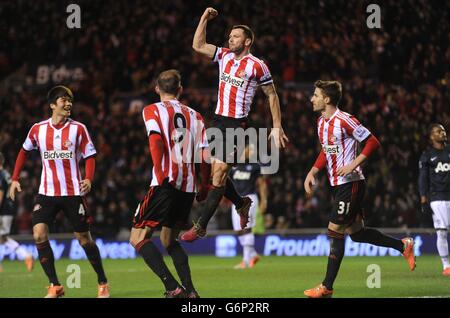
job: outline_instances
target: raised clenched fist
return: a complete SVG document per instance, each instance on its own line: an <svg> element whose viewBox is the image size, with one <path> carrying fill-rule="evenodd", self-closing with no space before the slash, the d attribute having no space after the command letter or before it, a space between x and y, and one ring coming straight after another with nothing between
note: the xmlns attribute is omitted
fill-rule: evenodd
<svg viewBox="0 0 450 318"><path fill-rule="evenodd" d="M205 10L205 11L202 17L208 21L214 18L218 15L218 11L213 8L209 7Z"/></svg>

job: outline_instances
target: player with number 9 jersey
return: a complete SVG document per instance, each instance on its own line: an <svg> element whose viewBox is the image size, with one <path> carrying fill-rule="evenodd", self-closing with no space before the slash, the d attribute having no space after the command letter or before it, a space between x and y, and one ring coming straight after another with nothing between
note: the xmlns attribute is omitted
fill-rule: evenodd
<svg viewBox="0 0 450 318"><path fill-rule="evenodd" d="M204 123L201 115L189 107L182 104L178 99L182 92L181 75L177 70L172 69L163 72L158 76L155 91L160 97L160 101L145 107L143 111L143 118L146 128L151 159L153 164L151 181L148 191L137 207L133 220L133 225L130 236L130 242L154 273L158 275L166 290L165 295L169 298L197 298L198 294L193 285L191 277L187 254L177 240L180 230L186 227L197 188L196 183L196 163L200 164L201 177L200 192L207 188L210 176L209 154L208 143ZM161 253L150 239L154 231L157 227L161 228L160 237L162 244L172 259L180 279L181 285L173 276L164 261Z"/></svg>

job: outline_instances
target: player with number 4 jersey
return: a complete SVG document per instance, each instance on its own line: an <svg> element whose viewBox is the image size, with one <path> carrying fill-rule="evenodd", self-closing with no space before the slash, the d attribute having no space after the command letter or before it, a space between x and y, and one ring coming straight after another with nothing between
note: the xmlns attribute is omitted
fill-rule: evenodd
<svg viewBox="0 0 450 318"><path fill-rule="evenodd" d="M41 181L32 214L33 234L37 248L39 260L50 282L46 298L57 298L64 295L64 289L58 279L55 268L53 251L50 245L48 236L49 226L53 223L58 212L63 211L73 227L74 234L83 248L90 262L97 274L98 284L98 298L109 298L109 286L105 275L99 250L89 231L89 226L91 222L83 196L90 192L95 170L95 159L96 151L88 132L86 126L69 118L73 105L73 92L65 86L56 86L49 91L47 97L49 105L52 110L51 118L33 125L30 130L17 158L9 192L10 198L15 201L16 191L21 192L19 177L28 153L33 150L38 150L41 156L42 166ZM79 161L85 160L86 172L84 180L79 169Z"/></svg>

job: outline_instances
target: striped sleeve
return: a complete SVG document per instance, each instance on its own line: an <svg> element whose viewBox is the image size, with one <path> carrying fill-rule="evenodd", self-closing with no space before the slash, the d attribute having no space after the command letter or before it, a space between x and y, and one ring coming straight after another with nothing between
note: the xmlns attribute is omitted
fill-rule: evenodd
<svg viewBox="0 0 450 318"><path fill-rule="evenodd" d="M348 116L350 117L345 117L341 118L344 124L344 127L346 131L349 135L353 136L353 138L359 142L361 142L368 138L371 134L371 132L365 127L353 116Z"/></svg>
<svg viewBox="0 0 450 318"><path fill-rule="evenodd" d="M272 77L269 69L266 64L262 61L258 61L260 62L255 63L256 71L256 79L259 86L265 85L273 83Z"/></svg>
<svg viewBox="0 0 450 318"><path fill-rule="evenodd" d="M79 149L81 150L81 154L83 158L91 157L92 156L96 154L96 150L85 125L80 124L79 126L78 124L78 141Z"/></svg>
<svg viewBox="0 0 450 318"><path fill-rule="evenodd" d="M159 117L158 112L156 108L153 104L149 106L145 107L143 111L143 120L144 120L148 136L152 133L150 132L155 132L161 134L161 129L158 123L158 119Z"/></svg>
<svg viewBox="0 0 450 318"><path fill-rule="evenodd" d="M38 125L33 125L30 130L22 146L24 150L29 151L37 149L38 131Z"/></svg>
<svg viewBox="0 0 450 318"><path fill-rule="evenodd" d="M214 62L219 63L223 58L230 50L227 48L220 47L216 47L216 50L213 59Z"/></svg>
<svg viewBox="0 0 450 318"><path fill-rule="evenodd" d="M196 116L197 122L197 130L198 134L196 142L197 146L197 148L208 148L209 146L204 121L201 115L197 113L197 118Z"/></svg>

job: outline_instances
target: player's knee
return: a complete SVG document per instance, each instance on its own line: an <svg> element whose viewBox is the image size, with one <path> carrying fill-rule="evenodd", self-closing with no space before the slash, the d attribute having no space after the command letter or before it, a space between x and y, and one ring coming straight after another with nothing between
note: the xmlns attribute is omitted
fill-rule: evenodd
<svg viewBox="0 0 450 318"><path fill-rule="evenodd" d="M139 237L130 236L129 242L131 246L132 245L135 248L138 244L141 241Z"/></svg>
<svg viewBox="0 0 450 318"><path fill-rule="evenodd" d="M92 240L86 239L82 238L84 239L78 239L80 246L85 247L92 245L95 245L95 242Z"/></svg>
<svg viewBox="0 0 450 318"><path fill-rule="evenodd" d="M33 234L34 241L37 243L42 243L48 241L48 237L47 233L40 231L34 231Z"/></svg>
<svg viewBox="0 0 450 318"><path fill-rule="evenodd" d="M214 187L224 187L226 184L226 178L218 177L220 178L213 178L213 183L212 183Z"/></svg>
<svg viewBox="0 0 450 318"><path fill-rule="evenodd" d="M91 235L81 235L77 237L77 239L79 243L82 247L86 246L90 244L95 244L95 243L90 236Z"/></svg>
<svg viewBox="0 0 450 318"><path fill-rule="evenodd" d="M168 249L175 240L173 240L169 237L160 237L161 243L163 247L167 250L168 250Z"/></svg>
<svg viewBox="0 0 450 318"><path fill-rule="evenodd" d="M226 185L226 182L228 170L228 166L224 164L217 167L216 168L214 172L213 179L213 185L217 187L221 187Z"/></svg>
<svg viewBox="0 0 450 318"><path fill-rule="evenodd" d="M343 240L345 236L345 234L344 233L339 231L333 230L329 228L327 231L327 235L329 239L339 239Z"/></svg>
<svg viewBox="0 0 450 318"><path fill-rule="evenodd" d="M48 241L48 227L44 224L37 224L33 226L33 238L36 243L42 243Z"/></svg>

